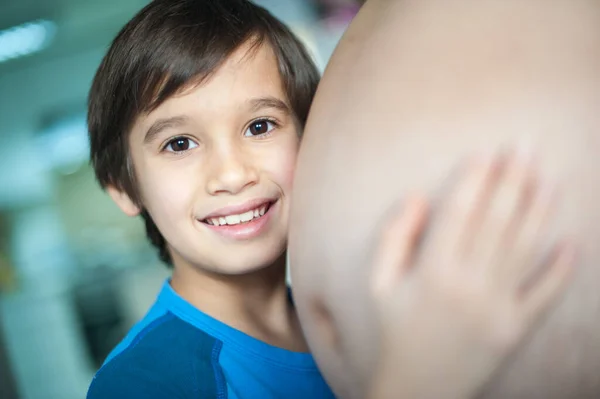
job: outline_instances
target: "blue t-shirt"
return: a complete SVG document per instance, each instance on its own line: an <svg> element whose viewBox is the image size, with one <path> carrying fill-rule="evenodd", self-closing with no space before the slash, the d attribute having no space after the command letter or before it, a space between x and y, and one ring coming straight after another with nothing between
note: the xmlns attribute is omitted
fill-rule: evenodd
<svg viewBox="0 0 600 399"><path fill-rule="evenodd" d="M172 288L166 281L155 303L143 320L136 324L120 344L114 349L93 379L87 395L87 399L165 399L226 399L295 399L310 399L335 398L320 373L311 354L293 352L266 344L205 314L184 300Z"/></svg>

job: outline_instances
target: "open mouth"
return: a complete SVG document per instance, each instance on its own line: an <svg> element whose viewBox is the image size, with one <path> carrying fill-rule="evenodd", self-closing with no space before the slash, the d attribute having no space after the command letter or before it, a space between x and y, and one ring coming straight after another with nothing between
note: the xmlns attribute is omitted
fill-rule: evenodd
<svg viewBox="0 0 600 399"><path fill-rule="evenodd" d="M261 218L268 212L275 201L271 201L261 205L256 208L240 214L235 214L223 216L215 217L211 217L203 220L200 222L213 226L226 226L239 225L249 223L257 220Z"/></svg>

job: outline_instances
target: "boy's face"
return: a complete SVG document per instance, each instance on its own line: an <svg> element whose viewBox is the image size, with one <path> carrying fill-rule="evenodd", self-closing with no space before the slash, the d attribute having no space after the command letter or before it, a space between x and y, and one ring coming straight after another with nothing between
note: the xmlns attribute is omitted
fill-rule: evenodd
<svg viewBox="0 0 600 399"><path fill-rule="evenodd" d="M207 81L169 99L149 114L140 116L132 128L129 145L143 204L169 244L175 265L195 265L209 271L230 274L246 273L271 264L283 253L287 240L289 199L299 142L298 129L285 95L275 57L268 45L249 53L248 46L243 46ZM126 213L134 215L140 211L127 196L113 191L112 196Z"/></svg>

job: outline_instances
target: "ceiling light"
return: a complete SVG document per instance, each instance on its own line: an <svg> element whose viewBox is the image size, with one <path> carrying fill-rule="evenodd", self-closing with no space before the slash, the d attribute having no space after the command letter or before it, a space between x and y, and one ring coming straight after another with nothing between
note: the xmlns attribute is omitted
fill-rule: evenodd
<svg viewBox="0 0 600 399"><path fill-rule="evenodd" d="M55 34L56 26L53 22L45 20L38 20L20 25L4 30L0 31L0 62L3 62L38 52L46 48L50 43Z"/></svg>

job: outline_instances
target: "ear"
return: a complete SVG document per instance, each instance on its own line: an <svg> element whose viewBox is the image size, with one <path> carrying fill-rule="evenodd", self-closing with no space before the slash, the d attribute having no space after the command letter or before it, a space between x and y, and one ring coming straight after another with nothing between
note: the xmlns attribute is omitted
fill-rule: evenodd
<svg viewBox="0 0 600 399"><path fill-rule="evenodd" d="M120 190L113 186L107 186L106 190L112 199L117 205L126 215L131 217L138 216L141 211L140 207L134 202L126 192Z"/></svg>

